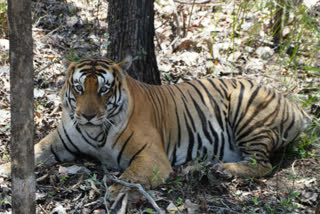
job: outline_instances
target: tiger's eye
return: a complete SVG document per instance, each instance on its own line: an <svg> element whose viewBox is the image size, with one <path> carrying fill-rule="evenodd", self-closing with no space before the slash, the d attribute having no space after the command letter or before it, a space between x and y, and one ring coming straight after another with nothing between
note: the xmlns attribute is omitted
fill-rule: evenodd
<svg viewBox="0 0 320 214"><path fill-rule="evenodd" d="M102 92L102 93L107 91L109 89L107 87L103 86L102 88L101 86L100 92Z"/></svg>
<svg viewBox="0 0 320 214"><path fill-rule="evenodd" d="M82 91L83 89L81 85L78 85L75 87L77 91Z"/></svg>

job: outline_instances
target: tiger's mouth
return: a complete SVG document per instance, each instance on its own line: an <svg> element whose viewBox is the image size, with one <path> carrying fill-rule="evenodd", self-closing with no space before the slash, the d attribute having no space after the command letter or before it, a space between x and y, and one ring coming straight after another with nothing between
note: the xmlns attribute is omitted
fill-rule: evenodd
<svg viewBox="0 0 320 214"><path fill-rule="evenodd" d="M75 118L77 123L82 126L91 127L95 127L102 126L103 124L103 120L100 120L102 119L96 116L91 118L85 117L82 115L76 114L76 118Z"/></svg>

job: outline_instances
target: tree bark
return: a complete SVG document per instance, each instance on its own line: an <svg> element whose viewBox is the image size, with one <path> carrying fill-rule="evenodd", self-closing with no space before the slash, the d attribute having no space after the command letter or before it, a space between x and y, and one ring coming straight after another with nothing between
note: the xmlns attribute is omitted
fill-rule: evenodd
<svg viewBox="0 0 320 214"><path fill-rule="evenodd" d="M272 32L273 34L273 41L276 45L280 44L282 36L282 25L283 17L282 19L284 8L284 4L283 0L277 0L276 8L276 12L274 17L273 20Z"/></svg>
<svg viewBox="0 0 320 214"><path fill-rule="evenodd" d="M128 72L130 76L141 81L152 84L160 84L160 76L157 65L156 58L154 51L154 37L155 33L154 26L154 21L153 0L109 0L108 13L108 21L109 43L107 57L117 62L118 62L126 56L131 55L134 60L132 65Z"/></svg>
<svg viewBox="0 0 320 214"><path fill-rule="evenodd" d="M34 114L33 109L34 105L33 96L33 52L31 9L31 0L8 0L9 40L10 38L10 71L11 117L11 143L12 196L12 212L15 214L35 214L35 188L33 139L34 133Z"/></svg>

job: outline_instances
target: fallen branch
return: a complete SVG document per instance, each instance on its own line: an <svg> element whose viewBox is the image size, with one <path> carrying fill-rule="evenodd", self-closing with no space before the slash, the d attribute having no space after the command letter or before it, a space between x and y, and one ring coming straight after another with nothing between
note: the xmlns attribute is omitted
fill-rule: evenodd
<svg viewBox="0 0 320 214"><path fill-rule="evenodd" d="M154 200L144 189L141 184L135 184L131 183L111 177L112 176L108 176L108 178L114 182L115 182L124 186L131 188L136 188L149 202L159 214L164 214L162 210L159 207Z"/></svg>
<svg viewBox="0 0 320 214"><path fill-rule="evenodd" d="M103 198L106 211L107 211L107 214L110 214L108 207L107 201L108 191L108 187L106 181L106 176L104 176L103 181L106 191L105 190L104 198Z"/></svg>

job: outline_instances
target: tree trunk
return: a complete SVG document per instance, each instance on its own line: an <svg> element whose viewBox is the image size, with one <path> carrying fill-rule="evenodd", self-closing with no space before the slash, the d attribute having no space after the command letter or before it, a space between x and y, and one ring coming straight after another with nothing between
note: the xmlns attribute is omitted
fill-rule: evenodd
<svg viewBox="0 0 320 214"><path fill-rule="evenodd" d="M282 19L284 8L284 4L283 0L277 0L276 3L277 1L276 8L276 12L273 21L272 31L273 35L273 42L277 45L279 45L281 41L282 35Z"/></svg>
<svg viewBox="0 0 320 214"><path fill-rule="evenodd" d="M108 13L108 23L109 43L107 57L117 62L118 62L126 56L131 55L134 61L128 72L130 76L141 81L152 84L160 84L160 76L157 65L154 49L154 21L153 0L109 0Z"/></svg>
<svg viewBox="0 0 320 214"><path fill-rule="evenodd" d="M33 90L33 49L31 18L31 0L8 0L9 40L10 38L10 71L11 117L11 150L12 190L12 212L15 214L35 214L35 186L33 137L34 133Z"/></svg>

